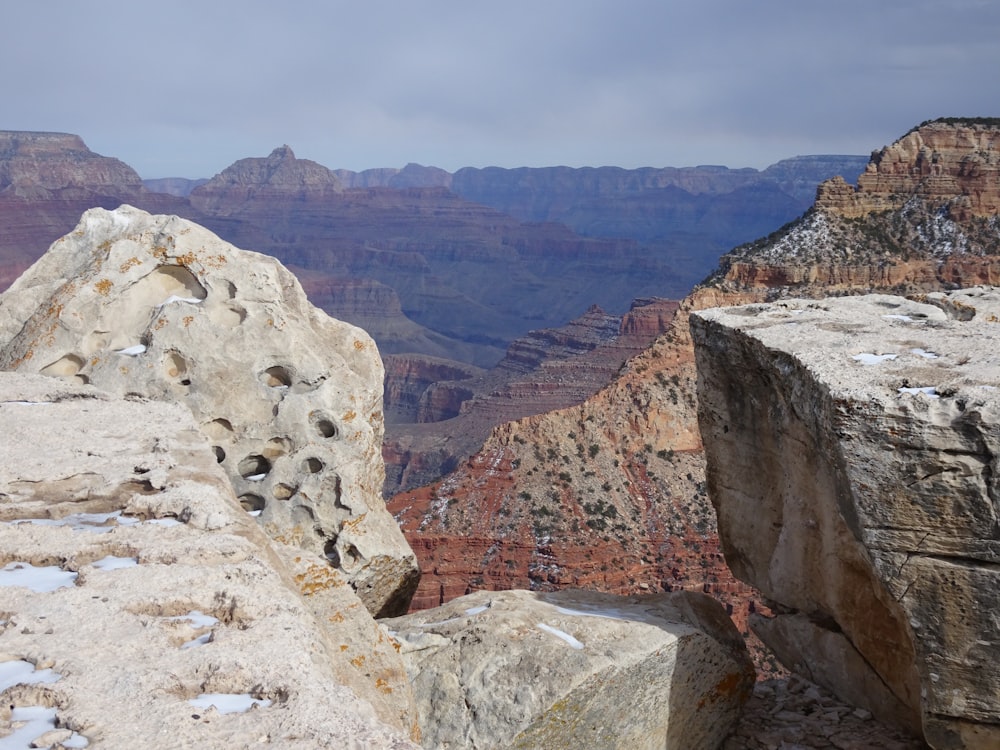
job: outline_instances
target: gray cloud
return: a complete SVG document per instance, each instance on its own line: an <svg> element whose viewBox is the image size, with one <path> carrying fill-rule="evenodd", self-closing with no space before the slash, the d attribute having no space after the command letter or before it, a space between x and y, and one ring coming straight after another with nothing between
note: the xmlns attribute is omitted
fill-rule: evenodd
<svg viewBox="0 0 1000 750"><path fill-rule="evenodd" d="M100 153L119 156L145 176L209 176L243 156L263 155L282 143L327 166L358 169L418 162L453 169L467 165L683 165L710 163L757 167L800 153L864 153L888 143L922 120L947 115L995 115L1000 96L1000 5L990 0L841 0L835 4L788 0L629 0L512 0L492 4L454 0L345 2L234 0L177 0L155 6L121 0L17 2L5 3L6 40L0 51L5 116L0 128L75 131Z"/></svg>

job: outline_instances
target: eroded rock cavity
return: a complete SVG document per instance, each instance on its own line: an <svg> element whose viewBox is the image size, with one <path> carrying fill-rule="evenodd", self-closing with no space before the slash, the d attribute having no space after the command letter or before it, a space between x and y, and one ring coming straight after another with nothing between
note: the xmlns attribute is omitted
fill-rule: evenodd
<svg viewBox="0 0 1000 750"><path fill-rule="evenodd" d="M208 437L245 510L255 516L273 539L322 555L345 574L373 615L404 612L418 577L415 559L380 497L385 471L379 451L383 435L382 396L383 368L374 343L361 329L330 318L309 303L296 279L273 258L236 249L198 225L176 217L153 216L125 205L115 211L89 210L74 231L59 241L0 298L0 368L45 374L94 385L121 397L133 394L186 403Z"/></svg>

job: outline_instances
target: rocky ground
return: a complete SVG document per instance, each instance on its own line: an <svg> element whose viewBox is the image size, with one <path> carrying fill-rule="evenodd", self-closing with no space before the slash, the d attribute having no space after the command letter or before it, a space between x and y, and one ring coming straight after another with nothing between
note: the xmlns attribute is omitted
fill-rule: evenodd
<svg viewBox="0 0 1000 750"><path fill-rule="evenodd" d="M723 750L801 750L922 750L926 747L923 742L877 720L867 711L846 704L824 689L800 677L794 675L787 678L758 682L736 731L723 745Z"/></svg>

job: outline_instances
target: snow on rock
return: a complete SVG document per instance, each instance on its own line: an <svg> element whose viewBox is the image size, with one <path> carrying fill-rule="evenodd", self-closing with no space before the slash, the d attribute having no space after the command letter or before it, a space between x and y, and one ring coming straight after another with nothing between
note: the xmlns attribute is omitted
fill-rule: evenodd
<svg viewBox="0 0 1000 750"><path fill-rule="evenodd" d="M182 403L191 410L247 510L259 511L258 522L270 536L332 563L346 576L373 615L405 613L419 576L416 559L383 502L384 465L381 456L383 367L373 340L362 330L331 318L309 303L297 279L274 258L237 249L200 226L175 216L154 216L126 205L113 211L88 210L75 231L62 238L0 298L0 369L36 372L98 387L119 396L133 394Z"/></svg>
<svg viewBox="0 0 1000 750"><path fill-rule="evenodd" d="M1000 748L1000 650L996 614L1000 609L1000 569L998 565L1000 418L1000 289L981 287L909 299L884 295L784 301L781 305L805 309L794 328L781 323L784 310L772 305L705 310L691 315L698 370L699 420L706 454L708 490L717 511L722 546L733 572L776 603L776 617L751 621L756 631L786 665L822 682L844 699L924 739L934 748ZM901 353L875 367L856 366L847 356L860 350ZM886 313L928 321L922 326L901 325Z"/></svg>
<svg viewBox="0 0 1000 750"><path fill-rule="evenodd" d="M92 387L43 376L0 372L0 434L4 438L0 475L0 679L0 735L8 724L16 731L0 741L49 746L152 747L171 747L225 748L258 746L261 736L280 748L362 747L416 750L415 710L401 658L343 576L328 564L315 563L303 550L276 543L242 509L208 442L184 407L166 402L115 398ZM265 701L245 713L230 713L227 702L198 719L190 702L205 694L248 695L251 702ZM50 404L27 419L13 400L32 400ZM86 533L96 523L104 533Z"/></svg>
<svg viewBox="0 0 1000 750"><path fill-rule="evenodd" d="M616 749L717 747L733 726L753 684L753 670L741 638L721 606L703 594L680 593L628 598L583 591L565 590L551 593L520 591L478 592L452 601L438 608L382 621L399 642L414 689L425 747L460 747L473 749L586 747Z"/></svg>

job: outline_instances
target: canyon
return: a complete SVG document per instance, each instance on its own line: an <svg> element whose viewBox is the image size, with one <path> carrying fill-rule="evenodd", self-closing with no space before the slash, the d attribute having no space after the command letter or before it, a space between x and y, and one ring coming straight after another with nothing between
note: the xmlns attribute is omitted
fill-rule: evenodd
<svg viewBox="0 0 1000 750"><path fill-rule="evenodd" d="M852 205L867 201L873 211L860 217L821 200L793 223L763 239L737 247L721 259L719 269L682 301L669 328L646 350L627 361L613 381L579 405L522 419L494 428L481 449L437 483L395 495L389 502L425 572L414 600L416 606L430 606L456 595L484 588L527 587L544 591L582 584L618 594L683 589L707 591L722 601L747 636L751 616L768 612L764 599L746 582L734 578L720 551L715 515L707 496L703 448L697 422L696 374L688 318L695 310L794 297L817 297L886 291L914 295L996 281L1000 263L1000 219L959 211L970 201L966 191L988 196L1000 193L995 171L980 166L975 183L952 181L956 193L926 195L917 143L970 143L976 163L996 164L1000 154L992 121L930 122L875 154L868 172L908 173L898 164L913 159L908 178L896 177L895 190L905 195L898 210L882 210L879 196L869 196L872 181L851 189ZM936 160L953 173L962 173L967 162L958 150ZM760 672L774 670L774 657L751 639ZM819 188L820 197L840 188L837 179ZM977 144L994 144L982 154Z"/></svg>
<svg viewBox="0 0 1000 750"><path fill-rule="evenodd" d="M412 552L381 501L382 365L368 334L311 306L294 276L272 257L236 249L196 223L123 205L115 210L91 209L0 297L0 430L6 439L0 479L0 737L5 745L70 746L178 743L206 747L263 744L286 747L410 748L414 747L539 748L584 742L607 747L716 746L734 730L755 675L743 641L721 605L701 593L624 598L585 592L541 596L527 590L453 601L447 608L387 619L407 610L417 573ZM628 686L627 699L610 685Z"/></svg>
<svg viewBox="0 0 1000 750"><path fill-rule="evenodd" d="M320 172L282 148L182 195L153 194L142 185L133 189L134 204L151 201L179 207L177 214L210 212L206 225L253 239L252 206L267 214L279 252L288 252L309 298L360 309L404 345L411 335L427 351L386 350L386 413L406 426L385 444L395 487L409 487L388 502L424 572L413 605L426 608L481 589L527 588L541 593L577 586L624 594L689 591L707 593L720 601L752 646L761 673L779 672L773 656L750 637L749 623L782 611L727 566L711 502L697 415L696 372L689 318L698 309L788 299L882 291L913 296L996 281L1000 273L996 122L971 119L925 123L873 155L855 187L837 178L820 186L813 207L778 232L737 247L721 259L715 272L678 303L668 281L637 288L613 305L581 300L596 287L581 287L581 299L566 302L557 285L546 290L560 309L551 319L512 322L510 308L497 307L488 314L509 324L503 337L484 339L485 321L459 331L453 321L440 326L390 274L420 280L422 295L440 263L457 262L471 246L472 266L459 264L475 284L529 257L537 265L549 240L557 250L549 271L578 254L598 275L649 250L640 238L602 238L546 223L539 228L547 239L494 209L472 208L453 193L455 180L427 167L379 171L363 186L348 174ZM462 243L428 250L432 235L406 236L401 216L428 216L456 228ZM388 228L388 240L356 247L332 273L324 243L346 246L375 227ZM340 205L346 229L328 230L310 194ZM23 207L32 202L22 178L5 200ZM514 194L509 209L556 212ZM477 245L483 230L471 228L484 217L503 229ZM435 281L437 297L460 309L455 289ZM340 272L372 267L391 266L389 272L348 279ZM277 197L253 186L276 176L285 184ZM71 190L36 213L69 208L75 194ZM636 198L626 215L642 216L646 210ZM650 267L638 265L634 273L651 282ZM685 174L689 187L710 172ZM442 356L454 344L463 362ZM375 205L377 222L361 217ZM660 185L665 195L687 188ZM400 178L397 188L375 184Z"/></svg>

